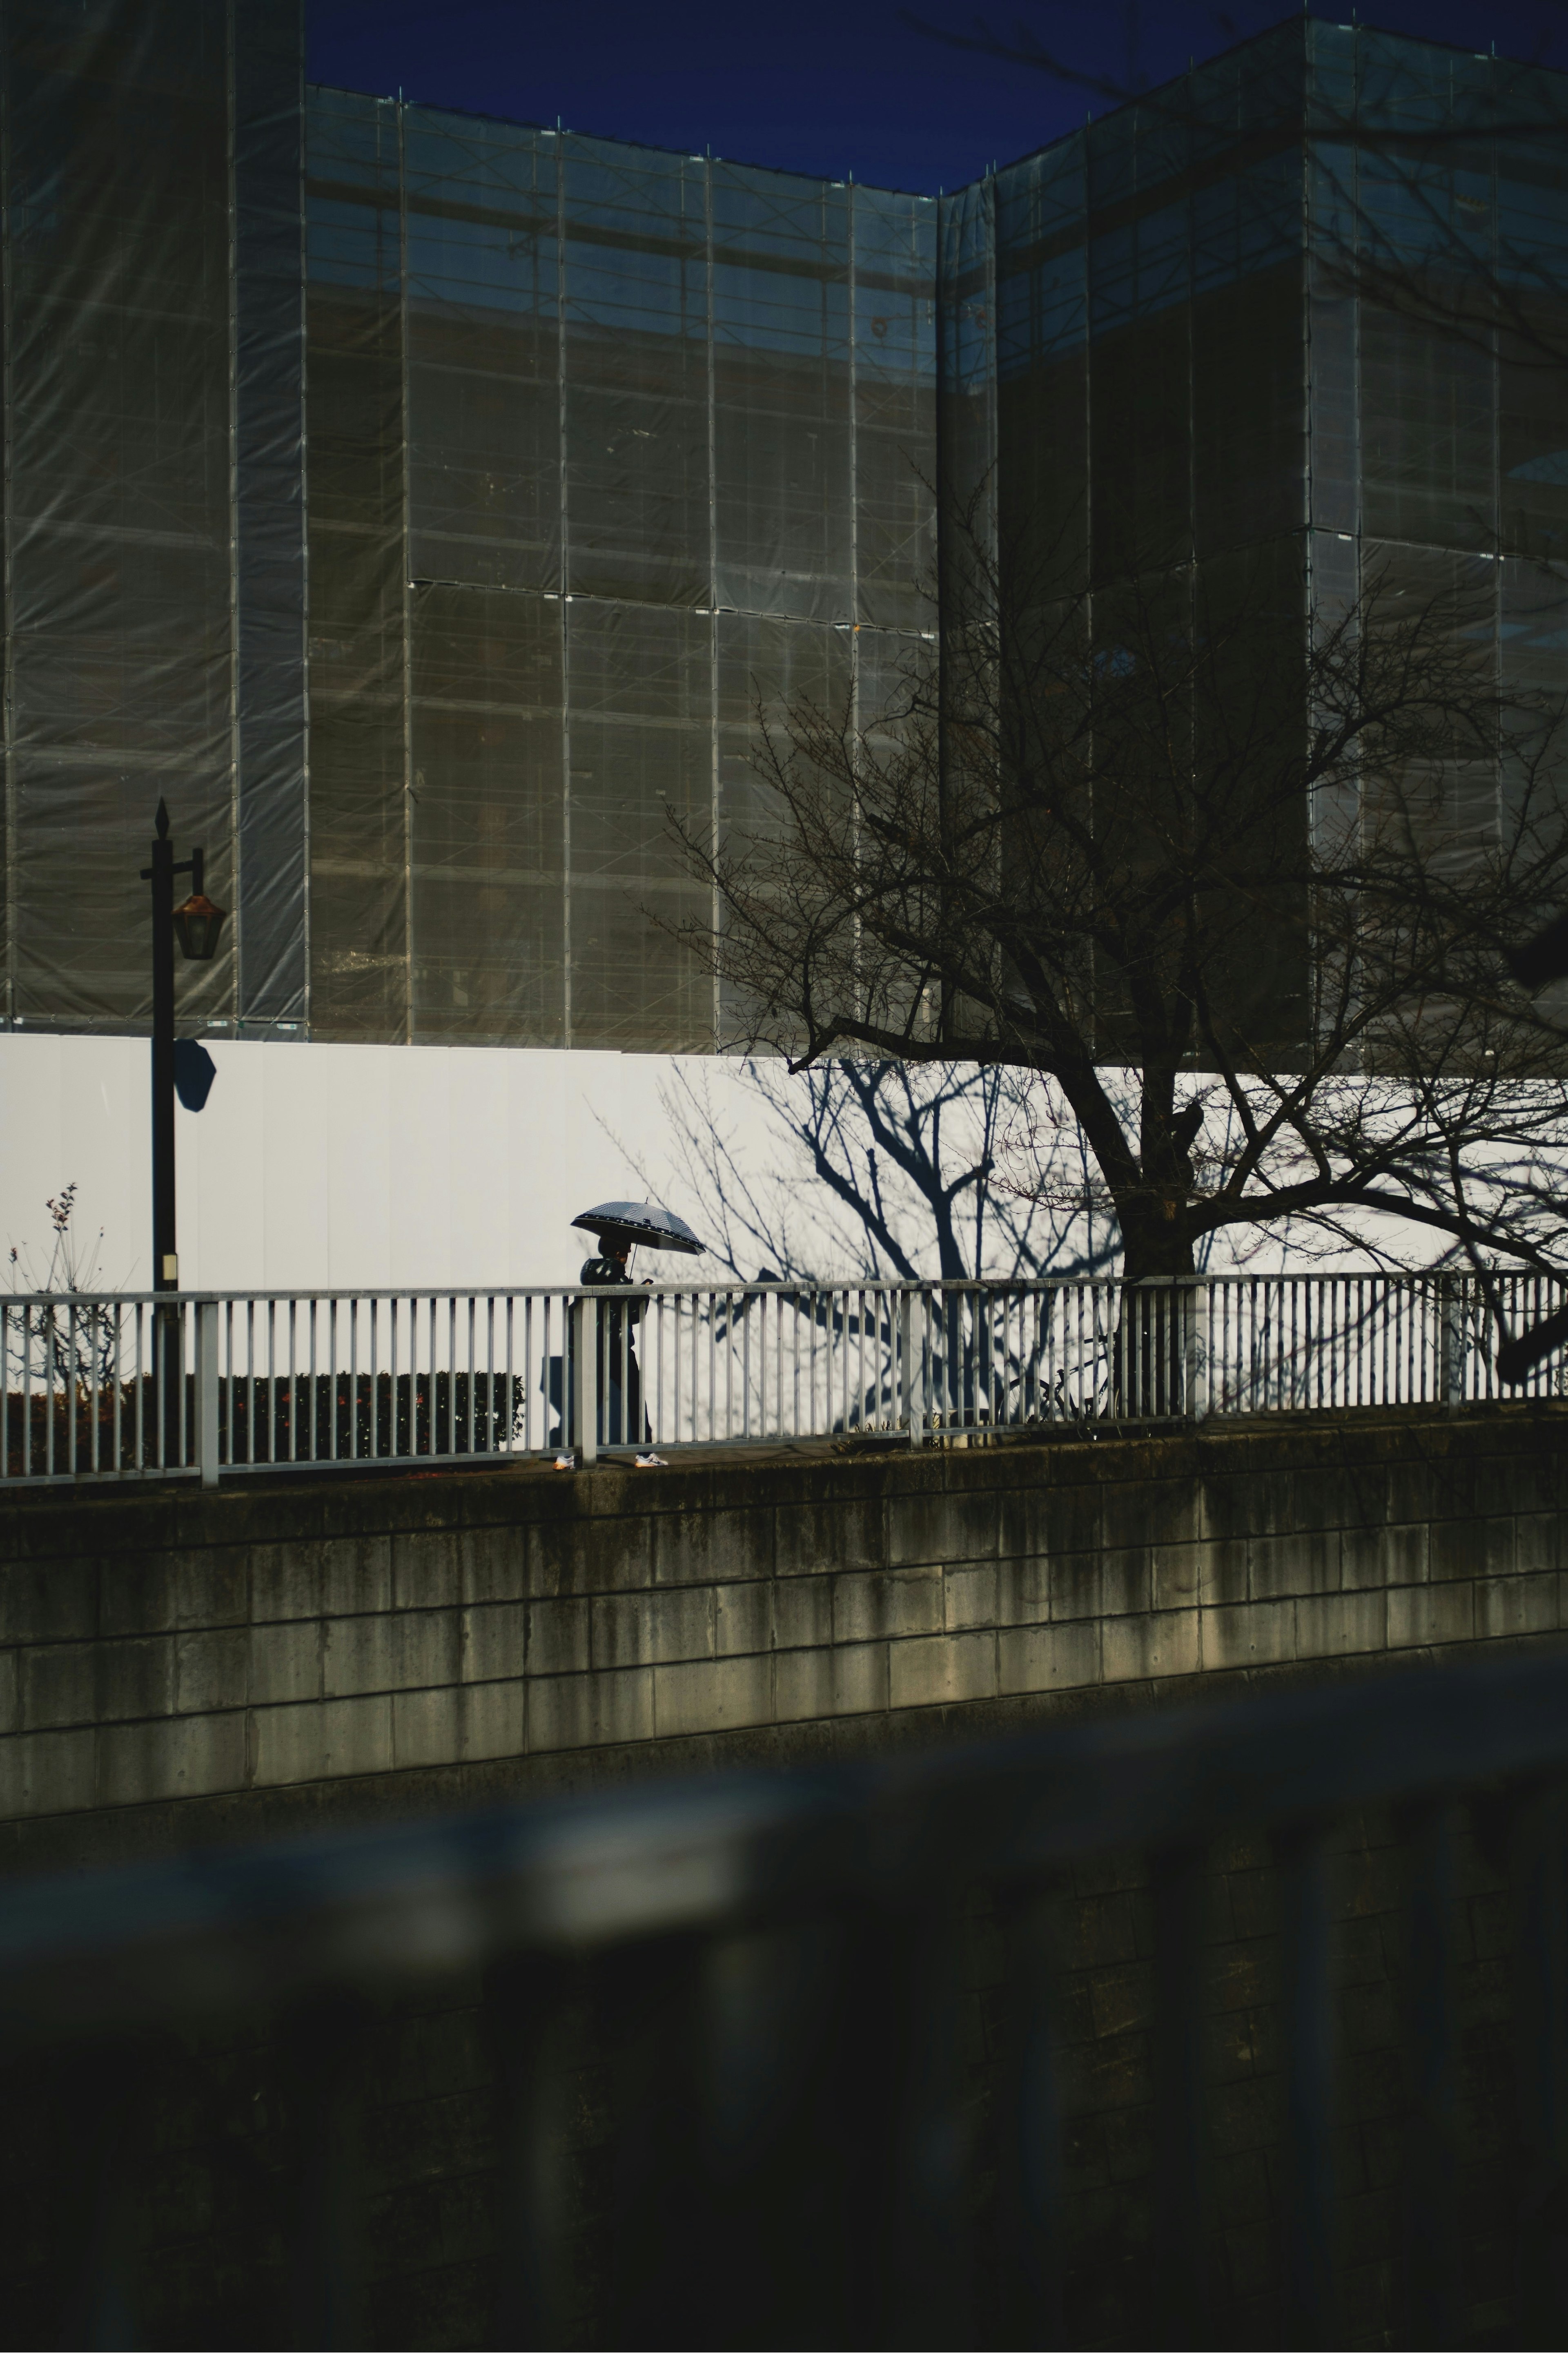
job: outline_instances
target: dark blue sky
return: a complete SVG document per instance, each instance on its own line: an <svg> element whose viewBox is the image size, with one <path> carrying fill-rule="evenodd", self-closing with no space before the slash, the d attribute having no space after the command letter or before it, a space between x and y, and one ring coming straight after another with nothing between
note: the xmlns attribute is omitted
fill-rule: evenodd
<svg viewBox="0 0 1568 2353"><path fill-rule="evenodd" d="M956 185L1056 136L1109 101L1009 63L952 49L902 22L910 14L964 35L983 18L1004 34L1019 23L1076 73L1118 84L1158 81L1297 11L1274 0L1234 0L1224 9L1176 0L1005 0L992 12L951 0L309 0L311 79L344 87L542 122L751 162L924 192ZM1456 45L1568 65L1568 0L1380 0L1366 20Z"/></svg>

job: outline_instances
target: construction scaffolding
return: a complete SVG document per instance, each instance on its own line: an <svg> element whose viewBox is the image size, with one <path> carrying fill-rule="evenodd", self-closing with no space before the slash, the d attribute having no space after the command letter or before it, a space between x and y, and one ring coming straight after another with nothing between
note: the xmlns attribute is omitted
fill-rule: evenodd
<svg viewBox="0 0 1568 2353"><path fill-rule="evenodd" d="M836 701L853 690L871 639L931 629L934 202L317 90L309 102L313 1033L685 1050L711 1047L720 1026L711 984L658 922L705 910L668 819L719 828L748 793L756 707L804 689Z"/></svg>
<svg viewBox="0 0 1568 2353"><path fill-rule="evenodd" d="M1458 336L1346 283L1344 250L1379 237L1412 267L1513 271L1524 303L1562 310L1568 289L1563 78L1354 28L1295 20L950 198L900 195L304 86L300 0L8 0L0 18L5 650L5 1018L14 1026L144 1029L150 988L140 867L160 794L234 918L217 960L186 977L182 1025L268 1036L668 1050L723 1045L726 1008L669 927L708 911L668 820L724 835L753 808L758 715L805 691L870 723L959 596L937 507L977 498L1017 561L1064 549L1079 577L1147 565L1328 610L1379 573L1430 584L1491 565L1494 657L1511 677L1562 683L1568 662L1557 570L1568 549L1568 384L1508 337Z"/></svg>

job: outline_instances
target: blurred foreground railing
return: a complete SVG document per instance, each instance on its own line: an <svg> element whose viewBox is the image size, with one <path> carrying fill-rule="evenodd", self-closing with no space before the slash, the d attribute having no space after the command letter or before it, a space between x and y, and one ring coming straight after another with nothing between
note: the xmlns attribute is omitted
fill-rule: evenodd
<svg viewBox="0 0 1568 2353"><path fill-rule="evenodd" d="M1118 2342L1213 2345L1211 2250L1244 2230L1263 2244L1247 2268L1276 2281L1278 2335L1237 2341L1337 2345L1346 2263L1394 2281L1371 2341L1427 2347L1469 2341L1458 2269L1468 2157L1501 2186L1509 2243L1492 2251L1490 2343L1561 2345L1568 2332L1561 2215L1568 2163L1563 2027L1568 2015L1568 1662L1553 1659L1433 1672L1039 1732L1005 1743L816 1775L715 1778L12 1886L0 1916L0 2050L35 2103L86 2102L90 2155L61 2179L68 2220L60 2343L168 2342L170 2274L148 2244L143 2197L178 2038L229 2084L226 2032L281 2042L293 2102L268 2213L286 2216L294 2343L364 2342L368 2287L364 2208L377 2071L366 2062L363 2007L465 1974L479 1989L494 2073L484 2138L497 2174L487 2294L496 2344L554 2345L566 2327L606 2345L1059 2345L1074 2244L1064 2195L1061 1968L1049 1910L1074 1873L1141 1854L1153 1906L1152 2237L1129 2232L1140 2301ZM1255 2113L1247 2198L1211 2168L1209 2036L1218 1967L1204 1902L1212 1857L1249 1835L1271 1842L1279 1899L1278 1969L1247 1995L1271 2051L1272 2123ZM1397 1833L1390 2008L1376 2066L1404 2081L1375 2166L1389 2239L1338 2240L1365 2165L1340 2120L1364 2114L1365 2021L1342 2048L1330 1923L1366 1906L1336 1884L1336 1839L1349 1813L1390 1808ZM1487 2003L1501 2133L1467 2151L1455 1965L1472 1947L1455 1859L1477 1822L1509 1899L1489 1914ZM999 1926L1002 1993L987 2038L990 2125L977 2137L962 1933L981 1894ZM593 2169L565 2158L585 2052L609 2137ZM198 2223L175 2218L187 2293L200 2300ZM209 2259L247 2275L231 2232ZM395 2285L419 2250L383 2247ZM430 2097L463 2089L424 2060ZM242 2342L269 2342L259 2306Z"/></svg>
<svg viewBox="0 0 1568 2353"><path fill-rule="evenodd" d="M625 1290L0 1296L5 1422L0 1482L226 1473L514 1456L787 1442L881 1431L917 1443L953 1433L1088 1422L1461 1402L1494 1395L1495 1322L1474 1276L1354 1274L1224 1276L1144 1284L1068 1280L1026 1283L665 1285ZM1563 1305L1565 1286L1542 1277L1500 1275L1493 1287L1511 1331L1536 1324ZM1557 1394L1563 1356L1556 1349L1531 1372L1521 1394Z"/></svg>

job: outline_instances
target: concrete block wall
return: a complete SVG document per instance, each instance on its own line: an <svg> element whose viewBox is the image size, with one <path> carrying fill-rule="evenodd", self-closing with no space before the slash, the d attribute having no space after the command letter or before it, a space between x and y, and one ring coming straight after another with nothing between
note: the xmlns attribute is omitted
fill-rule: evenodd
<svg viewBox="0 0 1568 2353"><path fill-rule="evenodd" d="M23 1495L0 1510L0 1866L19 1869L264 1831L326 1816L573 1786L634 1769L818 1756L883 1740L980 1731L1064 1706L1123 1704L1171 1690L1426 1656L1503 1640L1553 1641L1563 1627L1562 1413L1550 1407L1454 1417L1363 1418L1086 1443L1060 1440L963 1451L682 1462L655 1474L607 1466L572 1477L526 1469L145 1493Z"/></svg>

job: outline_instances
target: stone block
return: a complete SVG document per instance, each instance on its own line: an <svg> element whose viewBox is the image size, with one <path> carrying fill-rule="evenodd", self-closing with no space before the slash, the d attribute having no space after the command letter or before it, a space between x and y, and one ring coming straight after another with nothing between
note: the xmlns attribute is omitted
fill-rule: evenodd
<svg viewBox="0 0 1568 2353"><path fill-rule="evenodd" d="M458 1687L395 1692L392 1700L393 1761L397 1769L435 1767L457 1761L463 1755L461 1711L466 1694Z"/></svg>
<svg viewBox="0 0 1568 2353"><path fill-rule="evenodd" d="M1189 1543L1153 1546L1150 1554L1151 1586L1150 1590L1151 1605L1155 1610L1196 1605L1201 1596L1203 1549L1196 1541Z"/></svg>
<svg viewBox="0 0 1568 2353"><path fill-rule="evenodd" d="M889 1646L880 1642L810 1650L777 1651L774 1662L774 1716L781 1723L886 1710L889 1704Z"/></svg>
<svg viewBox="0 0 1568 2353"><path fill-rule="evenodd" d="M251 1713L253 1753L252 1781L255 1786L272 1786L388 1771L393 1766L392 1695L384 1694L303 1704L255 1708Z"/></svg>
<svg viewBox="0 0 1568 2353"><path fill-rule="evenodd" d="M1295 1601L1289 1599L1205 1609L1202 1613L1203 1667L1206 1670L1249 1667L1292 1660L1297 1654Z"/></svg>
<svg viewBox="0 0 1568 2353"><path fill-rule="evenodd" d="M72 1730L18 1735L0 1740L0 1819L78 1811L92 1807L97 1802L96 1728L86 1725Z"/></svg>
<svg viewBox="0 0 1568 2353"><path fill-rule="evenodd" d="M461 1613L461 1674L465 1683L509 1679L521 1676L526 1670L528 1609L521 1601L500 1601L467 1607Z"/></svg>
<svg viewBox="0 0 1568 2353"><path fill-rule="evenodd" d="M527 1608L527 1663L530 1675L548 1676L586 1671L591 1662L591 1605L586 1599L563 1598L531 1601Z"/></svg>
<svg viewBox="0 0 1568 2353"><path fill-rule="evenodd" d="M730 1504L701 1511L660 1511L653 1518L653 1577L657 1586L707 1586L765 1579L773 1574L773 1514L764 1502L754 1504Z"/></svg>
<svg viewBox="0 0 1568 2353"><path fill-rule="evenodd" d="M1147 1548L1106 1550L1101 1556L1100 1609L1107 1618L1147 1611L1152 1604L1152 1563Z"/></svg>
<svg viewBox="0 0 1568 2353"><path fill-rule="evenodd" d="M889 1696L891 1708L961 1703L994 1697L997 1692L997 1636L994 1630L894 1641L889 1644Z"/></svg>
<svg viewBox="0 0 1568 2353"><path fill-rule="evenodd" d="M323 1626L322 1689L328 1698L374 1691L389 1691L457 1683L461 1671L461 1617L457 1609L402 1609L380 1616L328 1620Z"/></svg>
<svg viewBox="0 0 1568 2353"><path fill-rule="evenodd" d="M527 1749L527 1683L520 1679L478 1684L466 1688L459 1695L461 1753L466 1759L478 1760L523 1756Z"/></svg>
<svg viewBox="0 0 1568 2353"><path fill-rule="evenodd" d="M255 1626L249 1634L249 1696L252 1704L267 1705L313 1699L320 1694L322 1630L320 1622L306 1620Z"/></svg>
<svg viewBox="0 0 1568 2353"><path fill-rule="evenodd" d="M512 1523L464 1530L460 1551L461 1599L468 1608L483 1608L524 1600L529 1594L529 1554L527 1528Z"/></svg>
<svg viewBox="0 0 1568 2353"><path fill-rule="evenodd" d="M1425 1583L1428 1575L1427 1530L1425 1523L1346 1527L1341 1531L1341 1588L1345 1590Z"/></svg>
<svg viewBox="0 0 1568 2353"><path fill-rule="evenodd" d="M1514 1570L1512 1518L1474 1518L1434 1520L1430 1525L1428 1544L1429 1577L1433 1585L1445 1580L1510 1576Z"/></svg>
<svg viewBox="0 0 1568 2353"><path fill-rule="evenodd" d="M1474 1632L1480 1639L1522 1635L1555 1630L1559 1624L1557 1577L1536 1575L1478 1580L1474 1590Z"/></svg>
<svg viewBox="0 0 1568 2353"><path fill-rule="evenodd" d="M1097 1619L1101 1613L1100 1556L1097 1552L1051 1556L1046 1567L1045 1581L1047 1587L1049 1616L1052 1621Z"/></svg>
<svg viewBox="0 0 1568 2353"><path fill-rule="evenodd" d="M1361 1525L1380 1514L1386 1496L1383 1475L1344 1463L1318 1469L1298 1468L1292 1474L1292 1505L1295 1528L1298 1533L1334 1532L1348 1525Z"/></svg>
<svg viewBox="0 0 1568 2353"><path fill-rule="evenodd" d="M1467 1580L1391 1589L1387 1596L1388 1643L1390 1649L1468 1641L1474 1632L1474 1587Z"/></svg>
<svg viewBox="0 0 1568 2353"><path fill-rule="evenodd" d="M1004 1630L998 1635L998 1691L1006 1695L1095 1685L1100 1682L1100 1623L1096 1620Z"/></svg>
<svg viewBox="0 0 1568 2353"><path fill-rule="evenodd" d="M887 1559L882 1499L878 1495L780 1504L773 1512L775 1573L780 1578L821 1570L880 1567Z"/></svg>
<svg viewBox="0 0 1568 2353"><path fill-rule="evenodd" d="M677 1588L596 1597L592 1603L592 1661L596 1671L711 1657L714 1651L714 1595L712 1588Z"/></svg>
<svg viewBox="0 0 1568 2353"><path fill-rule="evenodd" d="M23 1651L18 1661L18 1708L23 1730L43 1729L70 1724L124 1720L172 1715L174 1696L174 1645L170 1636L79 1644L38 1646Z"/></svg>
<svg viewBox="0 0 1568 2353"><path fill-rule="evenodd" d="M1406 1523L1474 1517L1474 1481L1469 1462L1450 1458L1390 1464L1388 1474L1389 1517L1392 1521Z"/></svg>
<svg viewBox="0 0 1568 2353"><path fill-rule="evenodd" d="M527 1735L529 1754L617 1742L651 1740L655 1735L652 1668L547 1677L529 1682Z"/></svg>
<svg viewBox="0 0 1568 2353"><path fill-rule="evenodd" d="M324 1539L249 1547L250 1614L257 1622L335 1614L373 1613L393 1606L392 1539L382 1533L360 1536L344 1535Z"/></svg>
<svg viewBox="0 0 1568 2353"><path fill-rule="evenodd" d="M887 1504L889 1566L909 1563L942 1564L997 1556L1001 1531L994 1497L984 1491L891 1494Z"/></svg>
<svg viewBox="0 0 1568 2353"><path fill-rule="evenodd" d="M1101 1680L1107 1683L1197 1672L1200 1662L1199 1611L1195 1609L1105 1620L1101 1631L1100 1656Z"/></svg>
<svg viewBox="0 0 1568 2353"><path fill-rule="evenodd" d="M773 1588L774 1645L781 1651L826 1646L832 1644L834 1578L828 1573L819 1573L777 1579Z"/></svg>
<svg viewBox="0 0 1568 2353"><path fill-rule="evenodd" d="M96 1742L96 1803L106 1807L160 1802L242 1788L247 1778L247 1722L242 1711L205 1715L174 1717L159 1722L100 1725Z"/></svg>
<svg viewBox="0 0 1568 2353"><path fill-rule="evenodd" d="M245 1706L250 1695L249 1682L251 1632L247 1628L227 1628L212 1630L185 1632L174 1637L175 1675L174 1706L178 1713L189 1715Z"/></svg>
<svg viewBox="0 0 1568 2353"><path fill-rule="evenodd" d="M718 1586L713 1592L713 1637L715 1651L720 1657L745 1655L768 1651L773 1647L773 1591L772 1580L758 1580Z"/></svg>
<svg viewBox="0 0 1568 2353"><path fill-rule="evenodd" d="M1141 1480L1106 1484L1101 1496L1101 1542L1109 1548L1140 1548L1157 1544L1177 1544L1196 1542L1200 1532L1199 1495L1195 1483L1186 1480Z"/></svg>
<svg viewBox="0 0 1568 2353"><path fill-rule="evenodd" d="M171 1559L174 1626L183 1629L199 1629L247 1623L251 1615L248 1549L235 1546L216 1546L203 1549L186 1548L174 1553ZM109 1630L114 1585L108 1579L100 1592L100 1621Z"/></svg>
<svg viewBox="0 0 1568 2353"><path fill-rule="evenodd" d="M165 1553L138 1553L101 1562L98 1579L97 1628L103 1635L112 1637L173 1630L179 1621L180 1582L174 1556Z"/></svg>
<svg viewBox="0 0 1568 2353"><path fill-rule="evenodd" d="M0 1735L13 1734L19 1729L18 1658L15 1651L0 1651Z"/></svg>
<svg viewBox="0 0 1568 2353"><path fill-rule="evenodd" d="M834 1577L833 1637L836 1642L851 1642L936 1632L943 1623L943 1583L940 1567L840 1575Z"/></svg>
<svg viewBox="0 0 1568 2353"><path fill-rule="evenodd" d="M1042 1623L1051 1613L1051 1583L1056 1566L1044 1557L1002 1559L995 1567L995 1622L999 1625ZM953 1573L963 1576L969 1572L960 1570Z"/></svg>
<svg viewBox="0 0 1568 2353"><path fill-rule="evenodd" d="M541 1515L528 1526L527 1588L530 1597L544 1599L647 1588L653 1581L653 1514L644 1513L625 1517L591 1509L593 1482L562 1481L558 1489L545 1490Z"/></svg>
<svg viewBox="0 0 1568 2353"><path fill-rule="evenodd" d="M944 1625L949 1631L994 1626L998 1621L998 1590L1002 1569L994 1563L952 1567L943 1573ZM1009 1569L1016 1569L1017 1563L1008 1563Z"/></svg>
<svg viewBox="0 0 1568 2353"><path fill-rule="evenodd" d="M1201 1547L1199 1567L1199 1591L1201 1603L1205 1607L1233 1607L1246 1604L1249 1595L1250 1539L1242 1536L1207 1539Z"/></svg>
<svg viewBox="0 0 1568 2353"><path fill-rule="evenodd" d="M1558 1570L1563 1565L1563 1514L1558 1511L1520 1513L1514 1520L1515 1539L1514 1564L1517 1574L1547 1573Z"/></svg>
<svg viewBox="0 0 1568 2353"><path fill-rule="evenodd" d="M1340 1577L1340 1545L1338 1529L1293 1532L1284 1535L1254 1536L1249 1546L1248 1596L1254 1601L1274 1600L1300 1594L1321 1594L1338 1590Z"/></svg>
<svg viewBox="0 0 1568 2353"><path fill-rule="evenodd" d="M657 1666L654 1671L654 1708L656 1737L666 1738L765 1724L773 1720L773 1657L769 1652L760 1656L702 1660Z"/></svg>
<svg viewBox="0 0 1568 2353"><path fill-rule="evenodd" d="M1210 1545L1261 1535L1290 1532L1295 1522L1290 1472L1250 1463L1243 1458L1237 1467L1203 1479L1200 1507L1202 1534Z"/></svg>
<svg viewBox="0 0 1568 2353"><path fill-rule="evenodd" d="M99 1631L98 1605L100 1564L96 1558L65 1558L37 1562L13 1562L0 1568L0 1641L7 1644L91 1640ZM165 1615L164 1623L172 1620L172 1611Z"/></svg>
<svg viewBox="0 0 1568 2353"><path fill-rule="evenodd" d="M392 1606L395 1610L421 1610L455 1607L462 1601L464 1582L461 1531L451 1527L400 1529L391 1537Z"/></svg>
<svg viewBox="0 0 1568 2353"><path fill-rule="evenodd" d="M1373 1589L1300 1597L1296 1606L1297 1657L1302 1661L1383 1651L1386 1643L1386 1594Z"/></svg>
<svg viewBox="0 0 1568 2353"><path fill-rule="evenodd" d="M1098 1549L1102 1540L1101 1505L1104 1490L1099 1481L1086 1480L1054 1484L1041 1495L1041 1532L1046 1551L1052 1556Z"/></svg>

